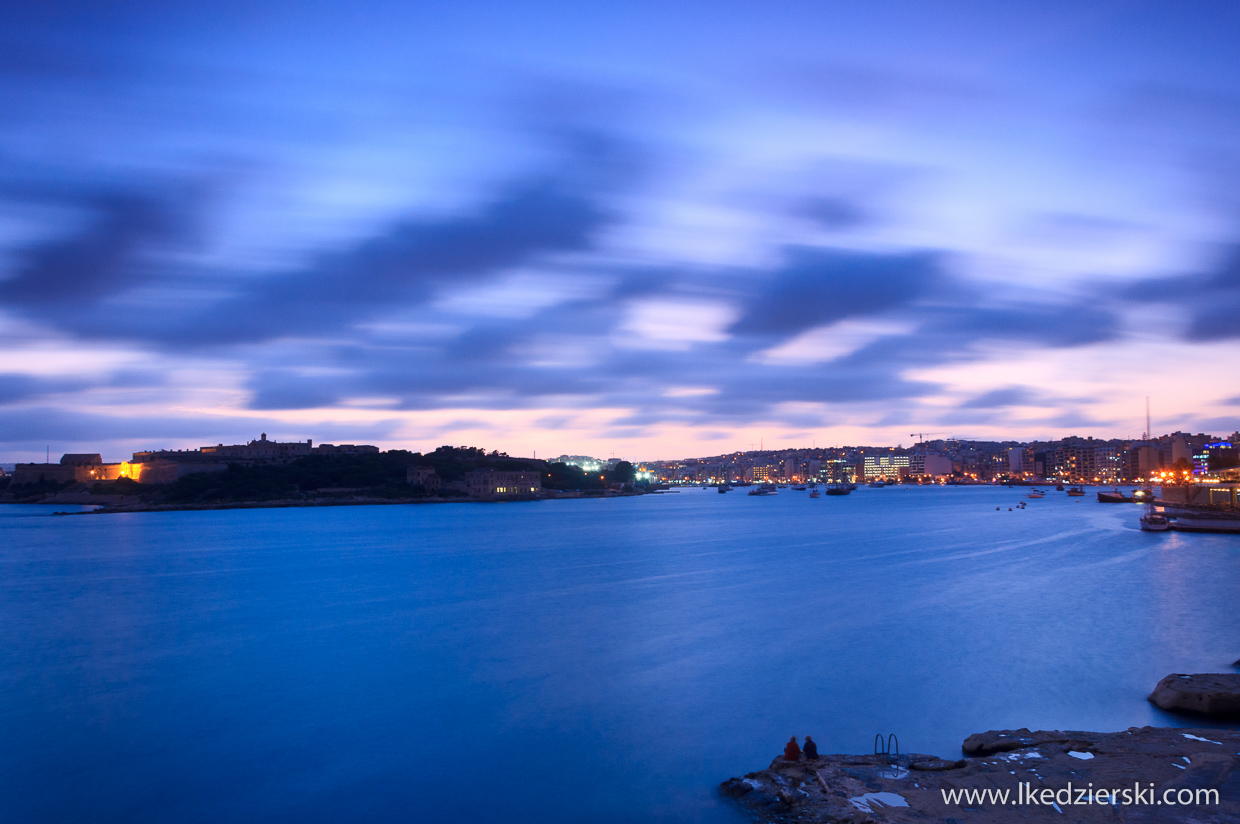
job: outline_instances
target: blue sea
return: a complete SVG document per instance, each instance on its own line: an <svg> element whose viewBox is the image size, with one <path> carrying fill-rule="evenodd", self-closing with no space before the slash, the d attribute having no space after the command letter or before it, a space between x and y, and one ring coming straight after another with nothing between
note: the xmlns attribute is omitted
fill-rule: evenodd
<svg viewBox="0 0 1240 824"><path fill-rule="evenodd" d="M958 757L961 740L973 732L1008 727L1119 730L1135 725L1192 725L1148 705L1144 696L1169 672L1229 671L1240 650L1240 536L1140 533L1137 508L1051 494L1019 510L1023 490L895 487L815 500L789 489L769 499L697 489L628 499L52 516L50 507L0 506L0 822L132 822L738 822L742 816L715 792L720 780L766 766L791 735L812 734L823 752L870 752L875 734L897 734L900 749Z"/></svg>

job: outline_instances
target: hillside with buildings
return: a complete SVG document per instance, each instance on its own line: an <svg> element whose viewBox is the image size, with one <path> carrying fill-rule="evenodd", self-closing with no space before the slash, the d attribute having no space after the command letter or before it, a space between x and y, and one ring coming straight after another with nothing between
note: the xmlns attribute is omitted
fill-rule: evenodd
<svg viewBox="0 0 1240 824"><path fill-rule="evenodd" d="M341 445L270 441L265 434L245 444L208 446L184 450L154 450L135 452L129 461L105 463L99 453L68 453L57 462L16 464L11 474L0 478L0 502L101 503L112 505L185 506L280 502L388 502L467 499L496 500L548 496L634 493L634 468L621 460L589 471L573 464L514 457L473 447L444 446L425 454L403 450L381 451L376 445Z"/></svg>
<svg viewBox="0 0 1240 824"><path fill-rule="evenodd" d="M908 448L859 446L738 452L718 456L646 463L640 468L662 483L695 483L787 481L853 481L993 483L1060 481L1078 484L1154 483L1173 477L1180 480L1229 474L1240 465L1240 431L1226 438L1203 434L1176 433L1130 441L1072 437L1051 441L981 441L946 439L924 441Z"/></svg>
<svg viewBox="0 0 1240 824"><path fill-rule="evenodd" d="M1027 483L1051 481L1099 485L1233 479L1240 475L1240 431L1227 438L1179 432L1133 441L1070 438L1045 442L930 440L907 448L866 446L754 451L635 465L627 461L566 454L550 462L471 447L444 446L425 454L368 445L270 441L265 434L247 444L206 446L185 450L136 451L130 460L105 464L99 453L68 453L56 463L17 464L11 474L0 478L0 502L120 503L162 505L221 505L245 503L366 500L378 502L466 499L487 500L536 497L641 493L658 484L868 481L915 483Z"/></svg>

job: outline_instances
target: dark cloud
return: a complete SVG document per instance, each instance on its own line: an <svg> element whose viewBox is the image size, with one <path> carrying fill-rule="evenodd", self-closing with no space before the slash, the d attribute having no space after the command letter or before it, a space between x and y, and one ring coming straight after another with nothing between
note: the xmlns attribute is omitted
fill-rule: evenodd
<svg viewBox="0 0 1240 824"><path fill-rule="evenodd" d="M995 409L1016 406L1025 406L1035 404L1038 399L1028 390L1021 387L1008 387L991 391L975 397L961 404L961 408L968 409Z"/></svg>
<svg viewBox="0 0 1240 824"><path fill-rule="evenodd" d="M194 208L198 193L184 191L163 195L137 189L97 192L89 191L74 195L72 205L86 214L83 227L65 237L39 243L19 252L14 270L0 285L0 305L29 316L50 319L66 325L105 299L142 284L155 276L149 255L170 246L187 244L194 236ZM41 199L59 199L63 194L57 187L34 197ZM27 190L9 190L10 197L35 194Z"/></svg>
<svg viewBox="0 0 1240 824"><path fill-rule="evenodd" d="M1230 416L1190 418L1191 423L1186 424L1190 429L1227 436L1236 431L1240 430L1240 415L1236 416Z"/></svg>
<svg viewBox="0 0 1240 824"><path fill-rule="evenodd" d="M324 380L322 376L309 376L287 371L270 369L257 372L248 382L247 387L252 393L248 407L255 410L305 409L330 406L340 399L342 394L347 388L342 380Z"/></svg>
<svg viewBox="0 0 1240 824"><path fill-rule="evenodd" d="M1188 333L1190 339L1201 341L1240 337L1240 247L1232 248L1216 271L1202 280L1195 295L1188 299L1195 312Z"/></svg>
<svg viewBox="0 0 1240 824"><path fill-rule="evenodd" d="M812 328L855 316L865 316L904 306L932 291L942 277L934 254L887 255L827 250L800 249L792 253L788 264L770 277L766 286L744 304L744 312L730 330L736 334L789 338Z"/></svg>
<svg viewBox="0 0 1240 824"><path fill-rule="evenodd" d="M1211 341L1240 337L1240 244L1224 250L1215 269L1209 272L1147 280L1133 285L1124 293L1128 298L1140 302L1182 306L1189 314L1189 324L1185 335L1191 341Z"/></svg>
<svg viewBox="0 0 1240 824"><path fill-rule="evenodd" d="M447 219L410 221L391 227L387 232L347 252L323 258L314 267L288 275L268 277L237 297L209 310L178 329L167 329L168 342L190 345L214 345L253 342L294 335L320 336L400 307L426 303L440 288L468 284L546 255L586 250L609 218L598 202L551 179L513 186L476 213Z"/></svg>
<svg viewBox="0 0 1240 824"><path fill-rule="evenodd" d="M870 222L871 216L855 201L840 197L813 198L801 204L794 212L813 221L822 228L833 231L840 231L858 228Z"/></svg>
<svg viewBox="0 0 1240 824"><path fill-rule="evenodd" d="M967 305L937 308L928 314L928 320L923 330L923 344L940 338L938 345L964 346L979 340L997 340L1018 341L1053 347L1071 347L1112 340L1120 334L1119 316L1115 310L1095 300L1066 305L1044 305L1001 306Z"/></svg>
<svg viewBox="0 0 1240 824"><path fill-rule="evenodd" d="M22 374L0 374L0 405L9 405L45 396L78 391L87 385L86 381L78 379L70 380L43 378Z"/></svg>

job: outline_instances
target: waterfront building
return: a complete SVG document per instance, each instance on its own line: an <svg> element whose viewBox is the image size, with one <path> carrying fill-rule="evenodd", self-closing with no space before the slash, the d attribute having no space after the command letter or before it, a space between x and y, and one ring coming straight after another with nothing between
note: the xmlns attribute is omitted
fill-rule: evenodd
<svg viewBox="0 0 1240 824"><path fill-rule="evenodd" d="M1128 450L1127 477L1133 480L1140 479L1144 480L1152 478L1162 468L1159 450L1145 442L1132 444Z"/></svg>
<svg viewBox="0 0 1240 824"><path fill-rule="evenodd" d="M767 465L756 465L752 467L751 478L754 481L769 481L773 474L774 467Z"/></svg>
<svg viewBox="0 0 1240 824"><path fill-rule="evenodd" d="M16 485L44 482L64 483L68 482L81 483L89 485L126 478L142 484L169 483L189 474L222 471L227 468L225 464L213 463L184 463L161 460L133 462L104 463L100 455L91 453L79 454L70 453L63 455L59 464L17 464L12 483Z"/></svg>
<svg viewBox="0 0 1240 824"><path fill-rule="evenodd" d="M915 477L941 477L953 475L953 462L949 457L937 454L927 453L908 456L908 466L907 475Z"/></svg>
<svg viewBox="0 0 1240 824"><path fill-rule="evenodd" d="M407 471L407 482L411 485L419 485L424 487L427 491L438 490L442 487L442 480L433 467L427 466L410 466Z"/></svg>
<svg viewBox="0 0 1240 824"><path fill-rule="evenodd" d="M541 492L541 473L536 471L499 471L487 468L474 470L466 474L464 481L464 489L473 497L486 498L528 496L536 495Z"/></svg>
<svg viewBox="0 0 1240 824"><path fill-rule="evenodd" d="M1120 447L1112 445L1094 447L1093 457L1094 473L1093 477L1095 481L1114 485L1124 478L1122 453Z"/></svg>
<svg viewBox="0 0 1240 824"><path fill-rule="evenodd" d="M379 446L359 444L322 444L316 447L310 439L303 442L280 442L268 440L266 433L262 433L259 439L243 444L206 446L190 450L152 450L133 453L133 463L147 463L160 460L182 463L204 462L209 463L224 461L238 463L263 462L286 462L317 454L334 455L379 454Z"/></svg>
<svg viewBox="0 0 1240 824"><path fill-rule="evenodd" d="M902 471L907 474L910 464L910 457L906 455L867 455L864 459L864 474L867 479L886 478L897 479Z"/></svg>

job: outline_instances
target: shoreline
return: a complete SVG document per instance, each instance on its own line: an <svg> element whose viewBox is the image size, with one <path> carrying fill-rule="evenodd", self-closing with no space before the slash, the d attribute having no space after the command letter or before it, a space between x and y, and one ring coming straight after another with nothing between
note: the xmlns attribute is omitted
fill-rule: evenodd
<svg viewBox="0 0 1240 824"><path fill-rule="evenodd" d="M1240 729L1146 727L1117 732L994 730L970 736L961 745L965 757L955 761L922 754L827 755L814 760L786 761L781 754L765 769L723 781L719 789L757 822L805 822L814 824L924 822L1014 822L1030 820L1132 822L1191 821L1200 824L1240 823ZM1114 798L1098 791L1120 790Z"/></svg>
<svg viewBox="0 0 1240 824"><path fill-rule="evenodd" d="M205 511L248 509L309 508L347 506L385 506L435 504L487 504L520 503L551 500L606 499L625 497L638 497L647 493L613 493L588 495L579 493L569 492L552 496L532 496L485 499L465 497L457 498L428 497L408 498L371 498L359 497L344 499L321 498L300 500L288 499L208 503L129 503L101 500L0 501L1 505L57 506L93 506L97 508L76 512L53 512L52 515L88 515L148 512Z"/></svg>

